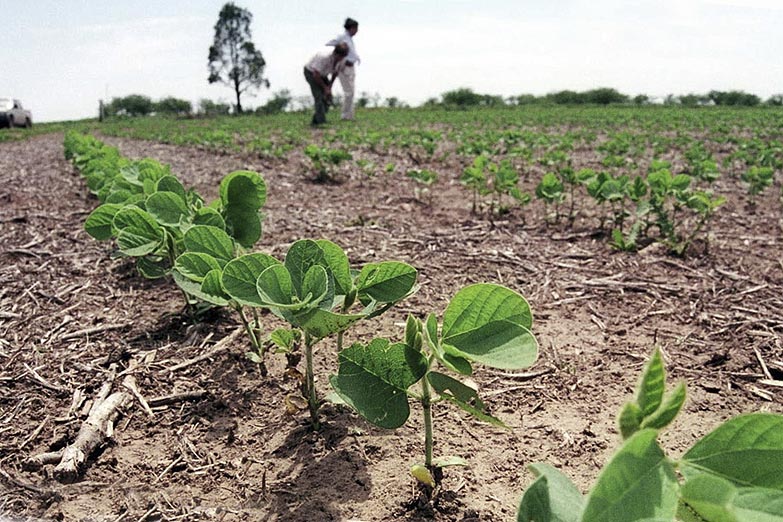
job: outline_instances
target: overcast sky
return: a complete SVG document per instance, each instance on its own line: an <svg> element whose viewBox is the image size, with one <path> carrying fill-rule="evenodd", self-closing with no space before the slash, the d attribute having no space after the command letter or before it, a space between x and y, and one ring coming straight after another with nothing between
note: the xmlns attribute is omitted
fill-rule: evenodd
<svg viewBox="0 0 783 522"><path fill-rule="evenodd" d="M382 98L395 96L414 105L461 85L482 93L509 95L525 93L542 94L564 89L583 90L600 86L613 87L625 93L659 95L739 89L765 97L783 92L783 0L369 0L238 0L234 3L253 12L253 41L265 56L271 89L243 99L243 106L254 107L265 102L273 91L288 88L295 96L309 93L302 74L302 65L330 39L340 32L346 15L359 20L361 29L354 39L363 63L357 68L357 92L379 93ZM35 121L55 121L96 116L98 100L138 93L157 99L169 95L195 102L202 98L231 102L234 96L228 87L207 84L207 55L223 0L0 0L2 27L0 34L0 94L20 98L33 112Z"/></svg>

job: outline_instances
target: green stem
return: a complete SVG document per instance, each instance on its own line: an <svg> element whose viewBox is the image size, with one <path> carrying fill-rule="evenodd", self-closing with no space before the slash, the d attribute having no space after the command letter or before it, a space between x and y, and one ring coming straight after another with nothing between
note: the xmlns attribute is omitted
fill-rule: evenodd
<svg viewBox="0 0 783 522"><path fill-rule="evenodd" d="M305 332L305 347L306 369L305 396L308 402L308 408L310 412L312 425L315 430L320 430L320 425L318 419L318 412L319 406L317 394L314 383L313 358L312 348L315 343L309 334Z"/></svg>
<svg viewBox="0 0 783 522"><path fill-rule="evenodd" d="M421 402L423 410L425 434L425 466L430 470L432 466L433 444L432 414L431 409L431 394L430 387L426 374L421 382L422 382L422 391Z"/></svg>
<svg viewBox="0 0 783 522"><path fill-rule="evenodd" d="M246 332L250 339L252 345L257 352L261 355L261 350L259 342L253 329L246 318L242 307L238 305L237 310Z"/></svg>

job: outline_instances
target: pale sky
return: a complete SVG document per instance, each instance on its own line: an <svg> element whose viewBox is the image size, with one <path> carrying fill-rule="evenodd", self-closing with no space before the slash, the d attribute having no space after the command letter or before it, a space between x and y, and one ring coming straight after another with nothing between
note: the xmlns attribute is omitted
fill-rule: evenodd
<svg viewBox="0 0 783 522"><path fill-rule="evenodd" d="M364 0L235 0L253 13L253 40L267 61L266 74L272 85L254 97L243 96L243 106L250 109L265 102L274 91L287 88L296 96L309 94L302 72L305 61L341 31L346 15L359 20L360 29L354 40L363 63L357 69L356 90L396 97L413 105L457 87L468 87L483 94L509 95L611 87L630 95L642 93L654 96L738 89L766 98L783 90L783 0ZM156 99L171 95L196 103L201 97L232 103L233 91L226 86L207 84L207 55L223 0L0 0L0 72L0 94L21 99L39 122L94 117L97 113L98 100L140 93Z"/></svg>

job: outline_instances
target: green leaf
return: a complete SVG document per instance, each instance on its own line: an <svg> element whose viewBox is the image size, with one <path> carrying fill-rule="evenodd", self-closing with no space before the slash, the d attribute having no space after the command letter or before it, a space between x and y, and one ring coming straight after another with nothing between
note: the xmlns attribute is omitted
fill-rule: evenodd
<svg viewBox="0 0 783 522"><path fill-rule="evenodd" d="M208 273L213 270L220 269L220 265L216 259L208 254L197 252L186 252L178 257L175 262L174 268L184 276L196 282L202 282Z"/></svg>
<svg viewBox="0 0 783 522"><path fill-rule="evenodd" d="M91 212L85 221L84 228L89 235L98 240L109 240L113 235L112 223L115 215L124 205L118 204L107 203L99 206Z"/></svg>
<svg viewBox="0 0 783 522"><path fill-rule="evenodd" d="M651 415L660 405L663 397L665 385L665 373L663 365L663 360L659 349L656 348L647 364L646 364L638 387L637 396L637 403L644 417Z"/></svg>
<svg viewBox="0 0 783 522"><path fill-rule="evenodd" d="M637 432L629 438L603 469L589 496L580 522L630 522L648 518L657 518L673 520L677 508L678 498L678 483L673 467L657 443L656 439L658 431L650 429Z"/></svg>
<svg viewBox="0 0 783 522"><path fill-rule="evenodd" d="M528 466L532 473L538 477L535 481L524 493L518 511L517 522L578 522L585 503L585 499L570 479L554 467L544 463L535 463Z"/></svg>
<svg viewBox="0 0 783 522"><path fill-rule="evenodd" d="M287 252L284 264L290 274L290 278L296 295L300 298L304 298L302 291L302 284L305 275L312 266L321 265L319 266L328 267L323 251L314 240L300 240L293 243Z"/></svg>
<svg viewBox="0 0 783 522"><path fill-rule="evenodd" d="M482 421L487 422L496 426L508 428L503 422L485 412L485 406L479 397L476 390L449 376L438 372L431 371L427 375L427 380L435 391L444 399L454 404Z"/></svg>
<svg viewBox="0 0 783 522"><path fill-rule="evenodd" d="M181 219L189 217L189 211L184 199L180 196L172 192L167 192L155 192L146 199L145 207L150 214L162 225L175 226L179 225Z"/></svg>
<svg viewBox="0 0 783 522"><path fill-rule="evenodd" d="M505 287L493 284L480 283L467 286L460 290L451 300L444 314L442 330L442 337L445 338L477 329L493 321L505 320L528 328L532 328L532 316L529 305L521 295Z"/></svg>
<svg viewBox="0 0 783 522"><path fill-rule="evenodd" d="M257 281L262 272L273 265L281 265L280 261L266 254L260 253L252 253L235 258L225 265L221 278L222 286L229 295L240 304L250 306L263 306L264 302L258 294Z"/></svg>
<svg viewBox="0 0 783 522"><path fill-rule="evenodd" d="M339 395L363 417L372 423L383 428L392 429L402 426L409 417L410 411L406 390L423 377L427 370L427 361L423 355L401 343L391 344L387 339L375 339L367 345L357 343L341 351L338 356L339 362L339 373L330 378L331 385Z"/></svg>
<svg viewBox="0 0 783 522"><path fill-rule="evenodd" d="M299 312L294 315L294 325L300 327L316 339L321 339L340 332L346 329L357 321L367 317L363 314L341 314L318 308L303 312Z"/></svg>
<svg viewBox="0 0 783 522"><path fill-rule="evenodd" d="M116 213L113 220L113 226L117 231L117 243L120 250L126 255L134 257L140 257L152 253L160 247L165 238L165 232L149 213L135 206L125 206Z"/></svg>
<svg viewBox="0 0 783 522"><path fill-rule="evenodd" d="M219 189L222 203L224 207L235 206L258 210L265 204L267 192L266 185L262 177L256 172L244 170L241 170L232 172L224 177L221 181Z"/></svg>
<svg viewBox="0 0 783 522"><path fill-rule="evenodd" d="M360 295L364 294L377 301L385 303L396 302L408 296L415 287L417 276L417 272L415 268L405 263L392 261L368 264L363 267L355 283Z"/></svg>
<svg viewBox="0 0 783 522"><path fill-rule="evenodd" d="M682 498L689 508L695 511L698 515L711 522L739 522L733 512L732 504L737 495L737 488L729 481L712 475L702 474L695 477L684 484L682 488Z"/></svg>
<svg viewBox="0 0 783 522"><path fill-rule="evenodd" d="M295 343L299 342L301 338L300 330L296 329L278 328L272 332L269 336L270 341L283 351L289 352L293 350Z"/></svg>
<svg viewBox="0 0 783 522"><path fill-rule="evenodd" d="M280 264L275 264L265 269L259 276L256 282L256 290L263 304L283 309L293 309L300 308L306 305L306 302L294 301L294 296L293 286L290 274L286 267Z"/></svg>
<svg viewBox="0 0 783 522"><path fill-rule="evenodd" d="M203 291L202 290L202 284L191 280L181 274L174 269L171 274L176 284L187 294L203 301L221 306L225 306L228 302L222 299L217 299L212 295Z"/></svg>
<svg viewBox="0 0 783 522"><path fill-rule="evenodd" d="M226 225L224 220L220 213L213 209L208 207L202 207L197 210L193 218L193 225L204 225L213 226L225 231Z"/></svg>
<svg viewBox="0 0 783 522"><path fill-rule="evenodd" d="M470 360L495 368L512 370L526 368L535 363L537 357L538 345L535 337L526 327L504 320L488 322L478 328L454 335L444 335L443 342L445 346L451 346L457 350L458 354Z"/></svg>
<svg viewBox="0 0 783 522"><path fill-rule="evenodd" d="M188 251L205 253L210 255L216 259L222 267L234 258L234 246L233 242L226 232L217 227L202 225L191 227L184 235L184 243L185 247Z"/></svg>
<svg viewBox="0 0 783 522"><path fill-rule="evenodd" d="M236 171L229 174L220 182L220 193L226 225L237 242L246 248L250 248L260 239L262 231L259 210L264 204L266 200L266 185L259 174L249 171Z"/></svg>
<svg viewBox="0 0 783 522"><path fill-rule="evenodd" d="M347 256L341 247L334 243L324 239L315 241L323 252L327 267L331 272L334 279L335 293L342 296L348 295L353 287L349 261Z"/></svg>
<svg viewBox="0 0 783 522"><path fill-rule="evenodd" d="M643 418L642 411L636 403L629 402L624 405L618 417L618 423L621 435L623 439L627 439L641 428L641 423Z"/></svg>
<svg viewBox="0 0 783 522"><path fill-rule="evenodd" d="M707 471L721 476L739 485L754 486L783 490L783 416L769 413L755 413L738 416L726 422L700 440L681 458L681 471L689 478L695 474Z"/></svg>
<svg viewBox="0 0 783 522"><path fill-rule="evenodd" d="M656 411L652 414L644 419L641 425L642 428L650 428L661 429L669 425L674 419L682 408L686 398L686 388L685 384L681 382L677 386L671 393L667 395Z"/></svg>
<svg viewBox="0 0 783 522"><path fill-rule="evenodd" d="M314 304L322 308L329 309L334 298L334 283L330 280L326 270L321 266L312 266L305 275L302 285L302 292L305 298L309 295L310 297L305 300Z"/></svg>
<svg viewBox="0 0 783 522"><path fill-rule="evenodd" d="M220 283L221 275L221 270L218 268L207 273L201 285L201 294L209 297L208 302L215 304L219 306L228 306L229 298L224 291Z"/></svg>
<svg viewBox="0 0 783 522"><path fill-rule="evenodd" d="M156 187L156 191L161 192L171 192L180 196L184 200L186 197L186 190L180 181L175 176L167 175L158 180Z"/></svg>
<svg viewBox="0 0 783 522"><path fill-rule="evenodd" d="M156 279L164 277L169 274L169 265L167 260L163 259L157 259L152 256L145 256L136 258L136 268L142 276L148 279Z"/></svg>

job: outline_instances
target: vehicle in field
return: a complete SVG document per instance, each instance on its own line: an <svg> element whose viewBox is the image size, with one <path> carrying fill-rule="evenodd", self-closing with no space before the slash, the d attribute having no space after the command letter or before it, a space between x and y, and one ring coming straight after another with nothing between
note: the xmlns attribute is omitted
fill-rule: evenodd
<svg viewBox="0 0 783 522"><path fill-rule="evenodd" d="M16 126L29 128L32 127L32 116L30 111L23 108L22 104L19 100L8 97L0 96L0 128L6 127L11 128Z"/></svg>

